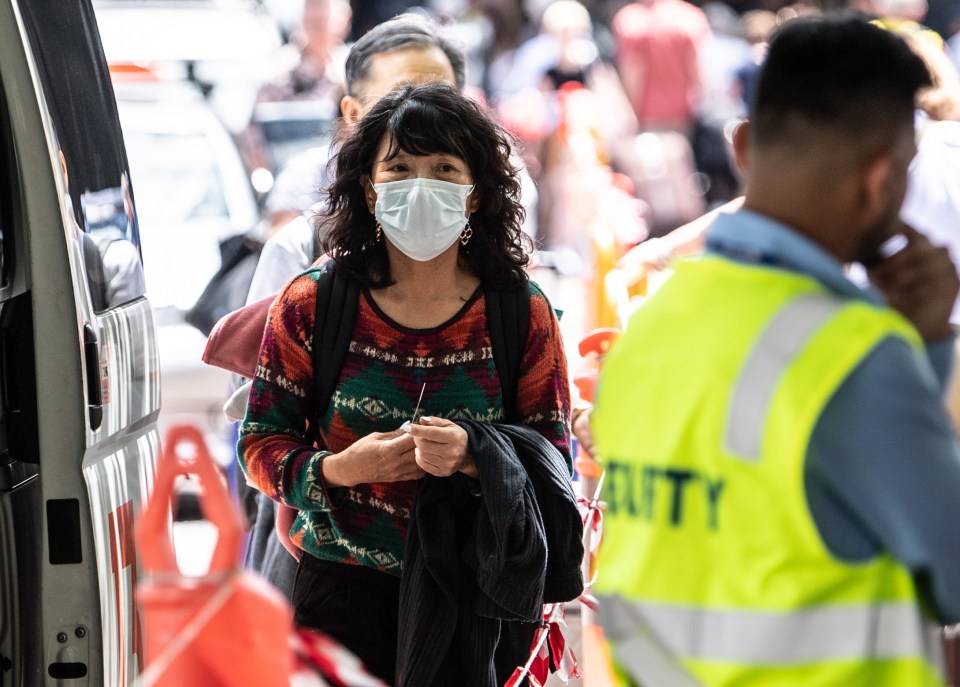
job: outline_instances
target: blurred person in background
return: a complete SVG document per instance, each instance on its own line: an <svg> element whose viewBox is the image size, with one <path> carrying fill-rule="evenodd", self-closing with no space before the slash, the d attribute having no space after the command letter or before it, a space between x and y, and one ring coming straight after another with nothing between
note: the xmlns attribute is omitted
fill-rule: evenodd
<svg viewBox="0 0 960 687"><path fill-rule="evenodd" d="M692 142L703 97L703 80L700 68L700 50L712 33L704 11L684 0L636 0L622 7L614 17L612 28L616 44L616 63L624 90L633 108L638 124L638 134L612 149L612 165L626 174L632 181L637 196L648 205L646 219L651 236L659 236L673 228L702 214L706 208L704 185L698 177Z"/></svg>
<svg viewBox="0 0 960 687"><path fill-rule="evenodd" d="M704 41L699 52L700 68L704 86L701 109L710 119L719 120L743 116L745 111L739 98L732 90L736 69L741 66L749 54L749 44L744 35L741 24L741 17L727 4L718 0L712 0L702 6L711 28L711 36Z"/></svg>
<svg viewBox="0 0 960 687"><path fill-rule="evenodd" d="M488 99L514 133L525 142L538 143L555 128L558 105L552 97L559 88L568 82L586 86L588 73L597 62L598 50L593 40L591 18L584 6L574 0L557 0L542 7L535 24L531 18L527 38L510 53L509 58L501 66L506 70L489 78ZM537 149L524 147L525 158L535 177L540 175L540 155Z"/></svg>
<svg viewBox="0 0 960 687"><path fill-rule="evenodd" d="M297 102L311 104L318 118L334 119L343 91L343 65L348 47L343 43L350 29L351 12L348 0L305 0L300 25L283 51L277 75L262 85L257 92L251 123L241 137L241 147L249 169L262 168L277 172L275 162L272 158L258 119L273 115L269 111L271 104ZM267 218L276 227L282 221L281 217Z"/></svg>
<svg viewBox="0 0 960 687"><path fill-rule="evenodd" d="M710 36L701 44L698 54L703 89L690 140L698 178L707 208L713 208L738 195L740 183L725 135L731 124L744 116L745 109L735 90L736 71L749 56L749 46L742 34L739 15L725 2L709 1L702 6L711 28Z"/></svg>
<svg viewBox="0 0 960 687"><path fill-rule="evenodd" d="M537 35L539 24L533 21L524 3L520 0L475 0L474 5L489 22L490 29L484 55L483 89L491 103L495 105L501 97L518 91L530 84L536 70L537 54L519 50L523 44ZM527 60L533 60L534 64L528 64Z"/></svg>
<svg viewBox="0 0 960 687"><path fill-rule="evenodd" d="M928 12L928 0L864 0L857 6L869 15L877 17L879 25L889 30L905 35L909 33L923 33L927 41L941 48L945 45L943 37L935 31L922 24Z"/></svg>
<svg viewBox="0 0 960 687"><path fill-rule="evenodd" d="M257 102L272 101L311 100L339 98L342 94L337 91L343 81L342 71L347 49L344 43L349 31L351 16L350 4L346 0L305 0L300 26L285 49L284 64L277 75L259 89Z"/></svg>
<svg viewBox="0 0 960 687"><path fill-rule="evenodd" d="M698 61L699 49L711 32L706 16L700 8L683 0L634 0L615 14L612 27L616 43L616 60L624 88L633 106L641 130L671 130L689 134L702 96L702 81Z"/></svg>
<svg viewBox="0 0 960 687"><path fill-rule="evenodd" d="M597 59L597 50L592 41L590 15L577 0L558 0L547 5L540 21L540 31L518 48L518 60L526 66L524 76L514 76L514 85L501 84L501 89L496 96L496 109L505 125L523 142L523 156L526 164L537 181L540 195L550 196L549 178L557 161L551 150L552 139L559 124L558 117L561 111L556 92L567 83L586 87L589 73ZM551 215L558 209L546 202L539 205L540 212L538 241L543 247L551 248L556 241L556 232L552 230Z"/></svg>
<svg viewBox="0 0 960 687"><path fill-rule="evenodd" d="M588 86L591 71L598 61L599 51L593 40L592 20L586 8L576 0L555 0L546 6L541 17L542 31L554 41L555 56L544 73L545 87L550 90L557 90L568 82Z"/></svg>
<svg viewBox="0 0 960 687"><path fill-rule="evenodd" d="M750 111L755 97L757 80L766 54L770 37L777 26L777 17L774 12L767 10L753 10L744 14L741 20L743 33L750 45L750 51L747 61L736 71L736 84L739 96L744 106L745 113Z"/></svg>

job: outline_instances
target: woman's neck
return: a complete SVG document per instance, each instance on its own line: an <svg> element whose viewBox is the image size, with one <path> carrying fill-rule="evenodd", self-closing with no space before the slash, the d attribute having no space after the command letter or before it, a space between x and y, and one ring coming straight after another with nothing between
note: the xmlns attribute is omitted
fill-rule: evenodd
<svg viewBox="0 0 960 687"><path fill-rule="evenodd" d="M402 256L398 258L391 251L390 260L391 274L395 283L387 287L373 290L369 293L382 312L398 324L415 329L433 328L440 325L454 317L475 292L480 282L463 260L459 262L456 248L431 261L421 262Z"/></svg>
<svg viewBox="0 0 960 687"><path fill-rule="evenodd" d="M466 299L474 290L479 282L465 262L461 259L455 246L431 261L416 261L395 250L389 250L391 275L395 284L387 288L393 298L430 301L447 300L455 295L461 296L466 292Z"/></svg>

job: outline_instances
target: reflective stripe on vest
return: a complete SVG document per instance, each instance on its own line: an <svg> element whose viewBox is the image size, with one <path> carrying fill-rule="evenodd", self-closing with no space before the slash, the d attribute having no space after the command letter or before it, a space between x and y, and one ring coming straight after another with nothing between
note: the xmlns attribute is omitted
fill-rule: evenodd
<svg viewBox="0 0 960 687"><path fill-rule="evenodd" d="M810 337L844 305L842 301L826 294L814 293L798 297L786 305L770 322L756 343L740 375L733 394L726 439L727 450L743 459L755 461L760 459L762 436L770 403L780 381L782 373L807 343Z"/></svg>
<svg viewBox="0 0 960 687"><path fill-rule="evenodd" d="M935 630L928 627L914 603L880 603L869 606L835 606L790 612L724 611L636 602L620 596L600 596L600 617L606 636L614 643L625 641L654 627L657 633L653 638L670 656L705 661L725 661L748 664L787 665L831 661L898 658L922 655L933 666L940 666L940 644Z"/></svg>

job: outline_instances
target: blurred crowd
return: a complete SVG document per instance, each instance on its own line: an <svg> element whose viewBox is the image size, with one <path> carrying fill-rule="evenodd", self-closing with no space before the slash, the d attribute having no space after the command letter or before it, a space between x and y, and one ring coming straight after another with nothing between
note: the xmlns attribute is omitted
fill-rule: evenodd
<svg viewBox="0 0 960 687"><path fill-rule="evenodd" d="M958 95L952 93L960 44L960 6L953 0L928 4L927 0L852 0L845 6L808 0L772 0L694 3L683 0L439 0L417 4L409 0L349 3L345 0L308 0L295 7L277 0L265 4L277 13L289 39L280 68L259 90L250 127L242 135L242 148L250 168L266 168L272 175L264 206L271 232L319 201L342 96L344 60L350 43L377 23L403 12L418 13L440 24L445 34L466 51L466 91L487 104L519 139L518 149L536 185L535 202L528 205L528 230L538 243L540 263L589 280L635 245L663 235L739 195L741 180L728 149L732 128L747 114L770 34L786 21L801 15L846 9L870 15L891 29L909 36L949 86L929 118L935 120L960 118ZM270 112L279 102L312 108L320 121L330 121L329 136L274 160L265 153L258 113ZM602 304L593 304L589 325L610 325ZM594 278L594 291L603 286Z"/></svg>

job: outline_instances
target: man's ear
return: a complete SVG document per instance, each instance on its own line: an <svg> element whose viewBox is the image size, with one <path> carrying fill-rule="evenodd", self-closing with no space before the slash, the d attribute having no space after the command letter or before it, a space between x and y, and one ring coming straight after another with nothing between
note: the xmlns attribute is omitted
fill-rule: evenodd
<svg viewBox="0 0 960 687"><path fill-rule="evenodd" d="M749 120L744 120L735 126L732 132L732 144L735 163L742 176L747 177L748 169L748 159L751 124Z"/></svg>
<svg viewBox="0 0 960 687"><path fill-rule="evenodd" d="M368 175L363 175L360 179L360 183L363 185L365 198L368 205L369 210L372 215L375 214L377 195L376 191Z"/></svg>
<svg viewBox="0 0 960 687"><path fill-rule="evenodd" d="M346 95L341 99L340 108L343 118L348 125L352 125L359 121L362 117L362 107L360 101L355 97L350 95Z"/></svg>
<svg viewBox="0 0 960 687"><path fill-rule="evenodd" d="M870 158L861 168L860 179L860 189L861 215L868 223L874 221L885 213L889 205L893 181L892 177L893 171L894 155L892 150L886 150Z"/></svg>

